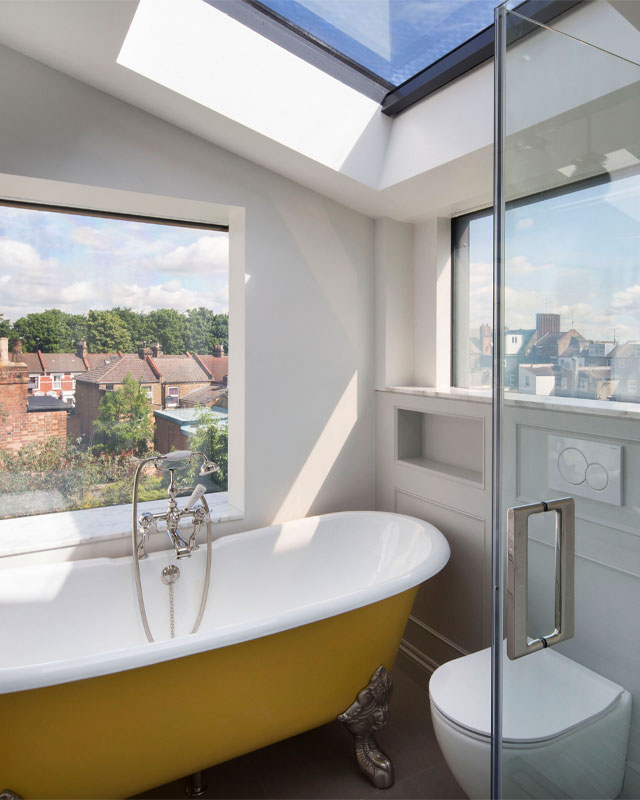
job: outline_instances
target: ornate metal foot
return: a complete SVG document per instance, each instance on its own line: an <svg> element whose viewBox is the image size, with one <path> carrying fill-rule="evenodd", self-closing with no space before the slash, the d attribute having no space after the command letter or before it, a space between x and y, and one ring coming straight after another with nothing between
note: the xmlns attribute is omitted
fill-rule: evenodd
<svg viewBox="0 0 640 800"><path fill-rule="evenodd" d="M207 789L207 784L202 771L190 774L185 790L186 796L194 798L203 796Z"/></svg>
<svg viewBox="0 0 640 800"><path fill-rule="evenodd" d="M22 796L21 796L14 792L8 789L0 791L0 800L23 800Z"/></svg>
<svg viewBox="0 0 640 800"><path fill-rule="evenodd" d="M338 716L338 720L343 722L354 738L356 760L360 769L377 788L383 789L392 787L395 779L393 765L390 759L379 747L373 734L387 724L389 715L388 705L392 689L392 681L384 667L380 666L373 675L369 684L359 692L355 701L346 711Z"/></svg>

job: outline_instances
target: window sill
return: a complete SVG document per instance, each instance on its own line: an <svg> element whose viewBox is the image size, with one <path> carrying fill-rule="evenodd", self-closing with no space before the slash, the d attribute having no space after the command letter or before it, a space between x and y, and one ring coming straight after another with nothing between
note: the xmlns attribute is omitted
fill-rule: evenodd
<svg viewBox="0 0 640 800"><path fill-rule="evenodd" d="M602 401L556 396L537 395L509 391L505 392L505 407L523 408L598 416L637 420L640 416L640 403ZM444 388L391 386L377 391L442 399L492 404L492 391L486 389Z"/></svg>
<svg viewBox="0 0 640 800"><path fill-rule="evenodd" d="M492 403L492 395L490 390L480 389L476 390L454 387L443 388L423 387L401 386L390 386L380 391L392 393L461 401L473 401L488 404Z"/></svg>
<svg viewBox="0 0 640 800"><path fill-rule="evenodd" d="M0 520L0 558L124 539L131 536L131 504L46 514ZM213 523L241 519L244 514L229 504L227 491L205 495L211 511L211 519ZM166 507L166 500L155 500L139 504L139 513L163 511Z"/></svg>

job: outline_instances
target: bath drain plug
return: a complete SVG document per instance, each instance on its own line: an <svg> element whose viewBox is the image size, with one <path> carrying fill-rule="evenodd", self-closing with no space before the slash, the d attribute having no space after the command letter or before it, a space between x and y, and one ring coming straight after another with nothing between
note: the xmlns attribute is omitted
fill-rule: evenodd
<svg viewBox="0 0 640 800"><path fill-rule="evenodd" d="M178 567L174 565L169 565L164 568L161 573L161 577L163 582L168 585L174 584L180 576L180 571Z"/></svg>

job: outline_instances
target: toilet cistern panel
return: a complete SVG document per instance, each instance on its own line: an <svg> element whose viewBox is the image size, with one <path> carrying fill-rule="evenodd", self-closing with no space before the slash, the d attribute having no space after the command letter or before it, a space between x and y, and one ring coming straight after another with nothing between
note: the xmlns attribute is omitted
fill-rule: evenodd
<svg viewBox="0 0 640 800"><path fill-rule="evenodd" d="M566 437L549 434L548 439L548 479L549 487L570 494L618 506L622 505L622 447L603 442Z"/></svg>

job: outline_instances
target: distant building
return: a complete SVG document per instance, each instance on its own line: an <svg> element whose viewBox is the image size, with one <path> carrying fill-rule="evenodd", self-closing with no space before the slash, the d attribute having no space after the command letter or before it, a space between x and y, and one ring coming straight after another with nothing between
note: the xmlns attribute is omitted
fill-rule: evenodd
<svg viewBox="0 0 640 800"><path fill-rule="evenodd" d="M161 453L166 453L172 450L181 450L190 449L189 439L195 432L203 410L195 408L179 408L179 409L154 410L154 448ZM213 409L209 413L213 414L223 424L227 424L227 411L220 409Z"/></svg>
<svg viewBox="0 0 640 800"><path fill-rule="evenodd" d="M519 364L519 382L518 389L520 393L538 395L553 395L555 387L555 376L553 364Z"/></svg>
<svg viewBox="0 0 640 800"><path fill-rule="evenodd" d="M100 365L109 363L115 359L119 358L119 354L91 354L87 352L86 342L78 341L76 353L44 353L39 350L35 353L26 353L22 351L22 342L19 338L12 346L11 361L26 363L29 373L29 393L35 396L45 395L59 398L72 405L75 403L75 381L76 377Z"/></svg>
<svg viewBox="0 0 640 800"><path fill-rule="evenodd" d="M121 354L114 360L76 376L76 403L71 422L74 437L90 441L93 434L93 424L98 415L100 399L106 392L118 390L122 385L125 378L129 375L139 382L148 397L152 410L177 409L183 397L211 386L213 375L206 365L205 359L214 358L209 356L175 355L164 355L158 343L148 348L141 348L137 354Z"/></svg>
<svg viewBox="0 0 640 800"><path fill-rule="evenodd" d="M612 394L611 399L618 401L635 402L640 402L640 342L631 341L617 346L611 353L611 378L615 384Z"/></svg>
<svg viewBox="0 0 640 800"><path fill-rule="evenodd" d="M7 338L0 338L0 450L9 450L18 451L25 446L42 442L55 438L62 442L66 442L67 432L67 421L70 408L58 398L50 397L29 397L29 368L25 362L17 362L9 357Z"/></svg>

